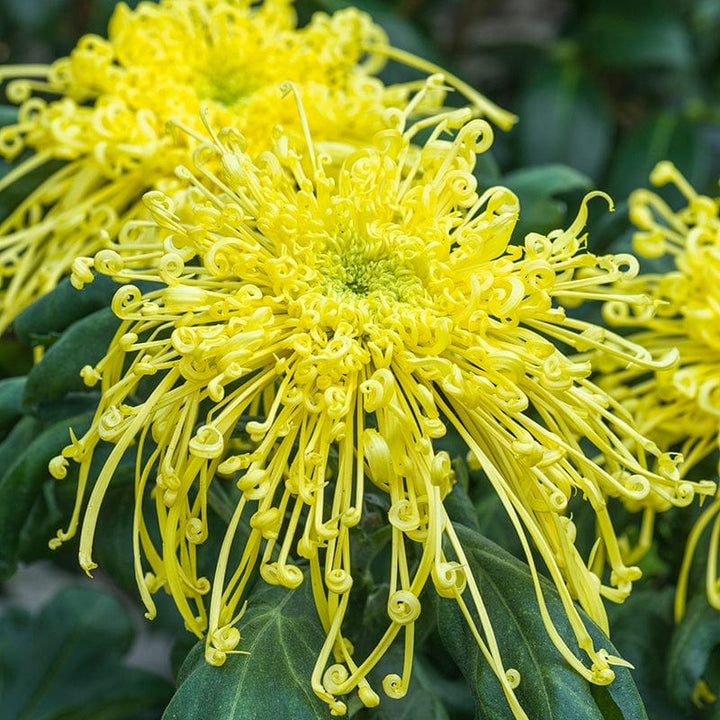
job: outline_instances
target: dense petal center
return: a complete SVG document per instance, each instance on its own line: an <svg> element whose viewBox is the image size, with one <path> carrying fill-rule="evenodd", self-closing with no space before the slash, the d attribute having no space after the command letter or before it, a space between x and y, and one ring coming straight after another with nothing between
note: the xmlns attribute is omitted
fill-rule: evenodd
<svg viewBox="0 0 720 720"><path fill-rule="evenodd" d="M417 296L422 294L422 284L412 267L387 253L377 252L363 246L363 242L354 241L320 254L318 261L318 267L322 278L320 283L324 292L349 302L376 294L380 297L391 301L412 302Z"/></svg>

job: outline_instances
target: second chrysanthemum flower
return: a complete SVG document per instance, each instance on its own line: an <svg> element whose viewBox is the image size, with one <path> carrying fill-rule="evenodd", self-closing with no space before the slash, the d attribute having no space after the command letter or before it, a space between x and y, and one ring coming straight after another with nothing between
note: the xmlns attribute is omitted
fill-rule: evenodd
<svg viewBox="0 0 720 720"><path fill-rule="evenodd" d="M647 261L663 263L663 272L645 272L623 288L627 291L643 293L654 300L658 308L654 316L633 314L628 306L611 302L605 309L605 315L612 324L628 328L631 340L642 344L654 353L675 347L679 353L679 364L675 367L648 375L635 368L606 367L602 384L635 415L640 430L665 450L681 451L685 459L682 469L683 476L695 476L697 466L706 459L717 455L720 442L720 200L696 192L675 166L668 162L660 162L649 179L657 186L673 186L682 194L683 206L675 210L656 193L646 189L637 189L630 197L630 217L637 228L633 240L636 253ZM690 535L679 580L675 611L678 621L684 612L690 566L701 535L712 524L706 579L707 598L712 605L720 610L720 582L717 571L720 540L720 499L716 499L703 512ZM645 500L630 507L644 510L644 528L636 554L646 551L652 539L654 513L665 508ZM717 477L717 469L710 476Z"/></svg>
<svg viewBox="0 0 720 720"><path fill-rule="evenodd" d="M422 69L429 64L391 47L383 30L366 14L350 7L330 15L317 13L305 27L298 27L292 0L163 0L159 3L140 2L135 10L120 2L110 21L107 38L86 34L70 54L50 65L0 67L0 81L8 79L8 97L20 105L18 121L0 129L0 158L22 161L0 181L0 190L17 183L34 170L46 168L47 178L0 222L0 332L4 331L20 310L54 287L77 255L90 255L102 247L105 234L114 239L125 221L144 215L142 193L155 188L168 192L182 185L173 174L178 163L189 164L194 142L190 135L167 132L169 120L201 130L201 109L215 128L230 125L242 131L253 153L270 148L278 125L288 136L302 133L292 99L283 97L282 84L296 82L308 102L307 121L317 141L322 141L339 159L387 125L385 111L402 105L416 84L386 86L377 75L389 55ZM457 81L478 111L507 127L514 118ZM445 91L438 86L427 107L434 111L443 105Z"/></svg>

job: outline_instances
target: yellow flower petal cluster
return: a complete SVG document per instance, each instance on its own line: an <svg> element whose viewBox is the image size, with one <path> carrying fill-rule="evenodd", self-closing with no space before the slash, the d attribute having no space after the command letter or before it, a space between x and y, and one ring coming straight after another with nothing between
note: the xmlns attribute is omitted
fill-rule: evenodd
<svg viewBox="0 0 720 720"><path fill-rule="evenodd" d="M317 141L324 141L340 155L386 126L385 111L403 102L413 84L386 88L376 75L388 55L423 69L431 66L389 46L384 32L366 15L351 7L329 16L318 12L307 26L297 29L292 0L163 0L160 4L141 2L135 10L120 2L111 18L107 39L92 34L82 38L70 55L49 66L11 66L0 68L0 80L19 77L7 86L9 99L21 104L18 122L0 129L0 157L12 160L27 150L33 152L0 182L0 191L53 160L64 162L0 224L0 263L3 281L0 296L0 331L4 330L20 310L50 289L68 272L71 259L99 251L107 234L114 238L124 221L144 215L141 194L150 189L169 190L179 182L172 173L178 164L190 164L191 135L167 132L170 119L201 130L200 110L215 127L232 126L241 129L253 153L270 147L278 124L288 133L301 132L292 98L283 97L282 83L295 82L308 102L307 121ZM481 111L506 126L514 119L459 82L455 83ZM443 103L444 90L438 87L428 106L436 108ZM51 102L43 99L48 94L60 96Z"/></svg>
<svg viewBox="0 0 720 720"><path fill-rule="evenodd" d="M108 247L77 266L81 285L89 268L129 283L152 280L162 287L144 292L131 283L117 291L112 308L123 321L104 359L82 371L88 385L99 383L103 394L91 429L50 463L54 477L64 478L70 460L81 465L77 502L70 525L52 542L56 545L76 533L84 506L79 561L90 572L98 512L117 466L136 443L135 575L150 616L156 612L151 593L163 588L172 595L190 630L206 638L206 660L218 665L239 648L244 595L254 570L267 582L296 588L308 563L314 598L326 635L312 678L312 687L336 715L347 710L338 697L355 689L367 707L380 701L366 675L394 642L404 642L405 660L399 674L386 676L382 690L393 698L407 691L421 592L426 585L459 603L517 718L527 718L514 693L520 675L500 655L488 613L444 506L455 478L442 439L450 429L460 436L503 504L521 539L533 574L540 611L552 640L572 666L594 683L609 683L617 660L594 646L573 601L607 628L602 596L621 601L641 572L623 562L607 507L608 496L686 505L701 486L679 481L674 460L637 433L628 414L589 379L592 367L558 350L560 342L581 352L597 348L645 371L661 366L642 348L598 326L567 316L562 303L603 297L609 285L638 271L632 256L594 256L584 250L585 201L572 227L508 244L518 215L517 199L503 187L478 193L473 171L477 155L492 143L491 128L466 109L408 122L422 91L372 143L346 158L338 172L326 172L331 160L306 137L304 147L281 135L272 150L250 155L246 138L232 128L213 135L195 151L195 171L178 170L194 184L181 202L156 191L145 196L153 220L132 225L136 258ZM357 658L343 627L353 584L353 531L363 518L366 481L387 497L391 544L386 631L368 656ZM216 528L209 526L208 505L217 486L235 502L210 578L198 575L198 559ZM546 609L531 542L539 553L559 591L579 645L574 650L561 638ZM596 513L599 537L592 559L581 558L567 505L580 492ZM104 442L112 448L86 500L93 456ZM155 506L150 518L142 509L148 492ZM413 144L420 130L430 134L424 145Z"/></svg>
<svg viewBox="0 0 720 720"><path fill-rule="evenodd" d="M662 273L640 274L627 289L646 294L657 303L655 316L633 313L631 307L611 302L604 310L610 323L632 328L631 340L643 345L653 354L675 347L679 352L678 367L648 375L629 368L607 374L602 384L636 416L639 431L652 438L665 450L677 449L684 455L682 472L685 476L702 460L717 451L720 440L720 201L697 193L673 164L661 161L650 176L655 186L674 185L682 195L686 204L676 211L654 192L643 189L635 190L630 197L630 218L638 229L632 239L638 255L649 260L670 259L673 269ZM720 585L717 572L717 558L720 540L720 500L715 500L700 517L690 537L680 578L676 606L678 619L683 613L690 562L701 534L708 524L713 523L708 571L707 593L710 603L720 609ZM644 549L651 539L652 517L658 506L643 504L646 509Z"/></svg>

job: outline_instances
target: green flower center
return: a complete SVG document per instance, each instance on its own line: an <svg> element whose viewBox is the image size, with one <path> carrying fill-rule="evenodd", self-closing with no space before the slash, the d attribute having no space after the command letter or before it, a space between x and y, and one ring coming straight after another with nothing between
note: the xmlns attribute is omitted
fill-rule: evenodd
<svg viewBox="0 0 720 720"><path fill-rule="evenodd" d="M395 301L410 302L422 292L421 281L411 267L399 259L389 257L380 253L370 253L365 249L354 245L337 250L332 250L320 256L319 270L321 274L323 291L349 299L361 299L377 293Z"/></svg>
<svg viewBox="0 0 720 720"><path fill-rule="evenodd" d="M199 74L195 86L196 92L199 98L214 101L228 108L232 108L253 94L260 84L257 79L249 75L245 67L234 67L229 65L226 59L216 59L207 64Z"/></svg>

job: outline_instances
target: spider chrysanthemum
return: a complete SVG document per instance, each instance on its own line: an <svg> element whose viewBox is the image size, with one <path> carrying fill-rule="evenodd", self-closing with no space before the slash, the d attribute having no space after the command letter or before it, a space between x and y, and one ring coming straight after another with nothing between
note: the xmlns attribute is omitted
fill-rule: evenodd
<svg viewBox="0 0 720 720"><path fill-rule="evenodd" d="M152 279L163 287L143 293L131 283L118 291L112 305L122 324L104 360L82 372L88 384L100 383L102 396L92 428L51 463L53 475L64 477L70 459L80 464L78 502L70 525L53 543L75 534L85 504L80 543L81 566L92 570L91 549L102 498L121 459L137 440L136 504L134 538L136 579L150 614L155 613L151 594L162 587L172 595L190 630L205 636L207 661L218 664L241 645L237 626L247 585L257 567L264 581L294 587L303 580L301 565L308 564L315 602L327 635L312 676L313 689L337 714L346 711L338 696L356 689L365 705L379 702L366 676L394 641L405 643L405 661L399 675L387 675L382 688L391 696L403 695L409 681L419 597L426 584L461 604L481 649L499 679L515 717L526 718L513 691L519 675L503 663L483 601L443 504L454 483L449 454L438 444L449 429L457 433L497 493L522 540L534 578L539 608L551 638L570 664L593 683L611 682L613 658L594 646L573 601L577 600L599 624L608 627L601 597L623 600L640 570L623 564L605 498L657 496L669 503L688 503L696 487L678 482L674 461L634 431L630 418L588 379L592 367L564 355L555 341L583 350L598 348L646 369L656 367L645 350L589 323L567 317L561 301L605 297L605 286L638 269L630 256L595 257L584 250L585 203L572 227L546 236L531 234L518 247L508 243L519 212L516 197L503 187L478 194L473 173L476 156L492 142L489 124L462 110L407 124L408 109L393 128L377 134L373 146L347 157L333 180L309 137L301 147L281 137L273 151L251 156L241 135L226 129L196 151L195 187L180 209L158 191L145 196L153 221L134 225L139 256L129 259L108 248L94 257L94 269L129 283ZM353 586L352 529L362 520L366 482L387 495L391 544L386 632L366 657L355 657L343 622ZM546 608L530 542L535 545L559 591L579 646L573 650L558 634ZM566 506L574 493L581 493L596 512L599 536L590 568L573 544L575 529ZM214 483L235 489L236 505L227 527L208 526L208 492ZM198 577L197 560L209 535L224 534L212 578ZM84 497L93 455L103 441L113 446L86 503ZM155 502L152 516L143 513L142 498L150 491ZM412 143L421 129L430 133L421 148ZM599 557L607 558L610 572L596 571ZM153 524L163 540L159 547L151 540ZM647 468L650 455L659 456L656 469Z"/></svg>
<svg viewBox="0 0 720 720"><path fill-rule="evenodd" d="M361 145L386 124L384 111L401 103L414 84L387 87L375 76L388 56L434 73L432 66L390 46L383 31L367 15L349 7L330 16L318 12L307 26L297 29L292 0L163 0L160 4L141 2L135 10L120 2L111 18L107 39L92 34L82 38L70 55L49 66L7 66L0 69L0 79L21 78L8 83L8 97L21 105L18 122L0 129L0 157L13 160L26 150L31 153L0 181L0 191L54 160L63 162L0 225L0 332L29 303L55 286L75 256L91 254L101 248L105 232L114 238L123 221L142 214L141 196L145 191L178 186L173 172L178 163L190 164L191 136L168 132L167 121L174 120L199 130L201 109L215 128L230 125L241 129L253 153L270 146L277 125L289 134L300 129L292 98L283 97L282 83L295 82L308 102L307 121L314 136L341 156L350 147ZM513 119L459 81L454 83L479 111L507 128ZM428 107L443 103L443 89L438 87Z"/></svg>
<svg viewBox="0 0 720 720"><path fill-rule="evenodd" d="M664 273L642 273L626 288L632 292L640 292L656 300L657 310L653 317L628 312L630 308L614 302L606 307L606 317L611 323L632 329L630 339L644 345L651 353L660 353L674 347L679 351L678 367L647 375L633 368L607 373L602 383L635 414L640 431L666 450L679 449L685 459L681 471L685 476L703 460L717 452L720 439L720 201L697 193L671 162L661 162L653 171L650 182L659 186L672 184L680 191L686 204L676 211L651 190L638 189L630 196L630 218L637 228L633 240L635 250L640 257L659 262L667 258L673 266ZM676 617L682 617L691 560L704 530L712 523L707 579L708 602L720 609L720 583L717 572L717 559L720 540L720 501L716 499L701 515L689 538L676 596ZM649 546L655 506L643 502L645 518L640 552Z"/></svg>

